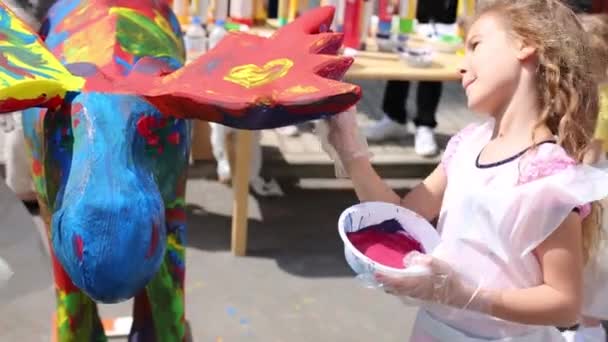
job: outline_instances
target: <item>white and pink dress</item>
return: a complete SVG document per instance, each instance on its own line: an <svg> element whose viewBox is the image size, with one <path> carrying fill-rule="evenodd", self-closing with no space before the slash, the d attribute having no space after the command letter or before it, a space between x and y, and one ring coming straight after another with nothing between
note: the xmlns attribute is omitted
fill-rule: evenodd
<svg viewBox="0 0 608 342"><path fill-rule="evenodd" d="M534 287L542 284L542 272L538 261L533 252L563 221L574 210L585 217L589 212L589 203L608 197L608 173L595 168L579 165L554 141L544 141L536 149L529 149L500 162L488 165L479 164L479 155L492 136L494 120L470 125L450 140L442 161L448 179L438 223L442 241L432 254L450 264L471 283L492 289L510 289ZM436 304L429 304L420 309L411 340L416 342L431 341L519 341L563 341L560 332L554 327L525 325L506 321L475 312L452 308ZM602 298L595 297L595 303L599 300L608 303L606 292Z"/></svg>

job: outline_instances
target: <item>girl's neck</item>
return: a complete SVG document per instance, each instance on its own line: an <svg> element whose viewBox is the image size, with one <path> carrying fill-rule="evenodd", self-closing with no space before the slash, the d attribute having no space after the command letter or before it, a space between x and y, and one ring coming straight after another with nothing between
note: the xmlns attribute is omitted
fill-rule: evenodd
<svg viewBox="0 0 608 342"><path fill-rule="evenodd" d="M492 115L496 120L492 140L502 140L517 145L521 144L527 146L534 143L551 138L552 134L547 126L543 125L536 127L538 122L541 110L538 101L538 92L533 82L526 82L524 75L509 102L502 108Z"/></svg>

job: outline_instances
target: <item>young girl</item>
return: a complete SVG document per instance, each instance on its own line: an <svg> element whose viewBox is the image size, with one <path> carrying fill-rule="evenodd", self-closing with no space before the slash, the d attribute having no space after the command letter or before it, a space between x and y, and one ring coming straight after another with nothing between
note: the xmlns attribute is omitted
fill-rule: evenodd
<svg viewBox="0 0 608 342"><path fill-rule="evenodd" d="M409 254L404 265L425 265L430 274L413 277L394 278L378 274L377 278L387 291L397 296L414 298L422 302L412 336L412 341L562 341L563 337L554 326L567 327L577 323L582 309L582 276L585 263L593 257L599 231L597 201L608 195L608 174L580 163L589 143L598 109L597 85L591 74L588 39L574 13L558 0L495 0L479 7L466 41L466 54L461 72L469 107L476 112L490 115L483 123L470 125L450 140L440 165L419 185L401 199L389 189L374 171L368 159L368 154L359 138L357 124L351 111L329 119L328 139L352 181L360 201L382 201L400 204L431 220L439 216L438 227L442 241L430 255Z"/></svg>

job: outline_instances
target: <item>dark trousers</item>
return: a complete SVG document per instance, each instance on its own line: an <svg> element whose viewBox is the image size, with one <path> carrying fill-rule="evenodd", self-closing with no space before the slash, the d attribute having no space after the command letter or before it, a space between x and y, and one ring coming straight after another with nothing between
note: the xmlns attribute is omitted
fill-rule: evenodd
<svg viewBox="0 0 608 342"><path fill-rule="evenodd" d="M418 2L416 17L420 23L427 23L433 21L437 23L445 23L447 24L456 22L457 0L423 0Z"/></svg>
<svg viewBox="0 0 608 342"><path fill-rule="evenodd" d="M436 112L442 92L442 82L418 82L416 101L417 111L414 121L415 126L424 126L435 128L437 124L436 119ZM383 104L383 110L391 120L404 124L407 120L406 105L411 82L405 81L398 81L392 80L387 82L384 95ZM418 2L417 13L418 22L425 23L432 21L440 23L454 23L456 20L456 14L457 0L426 0Z"/></svg>
<svg viewBox="0 0 608 342"><path fill-rule="evenodd" d="M436 116L436 112L442 92L442 82L418 82L416 101L417 109L416 117L414 119L415 126L425 126L433 128L437 127ZM387 82L383 100L383 110L392 120L402 124L406 123L407 119L406 105L410 86L410 81L396 81L392 80Z"/></svg>

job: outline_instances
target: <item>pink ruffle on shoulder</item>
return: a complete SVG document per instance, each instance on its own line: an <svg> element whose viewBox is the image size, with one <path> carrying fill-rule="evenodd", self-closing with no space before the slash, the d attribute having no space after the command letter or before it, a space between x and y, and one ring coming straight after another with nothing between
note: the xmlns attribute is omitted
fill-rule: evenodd
<svg viewBox="0 0 608 342"><path fill-rule="evenodd" d="M551 144L539 145L538 151L533 151L528 159L524 157L524 161L521 165L518 180L518 185L524 184L545 177L553 175L559 172L576 166L577 162L566 153L564 149L557 145ZM579 213L583 219L591 213L591 204L586 204L578 207Z"/></svg>

